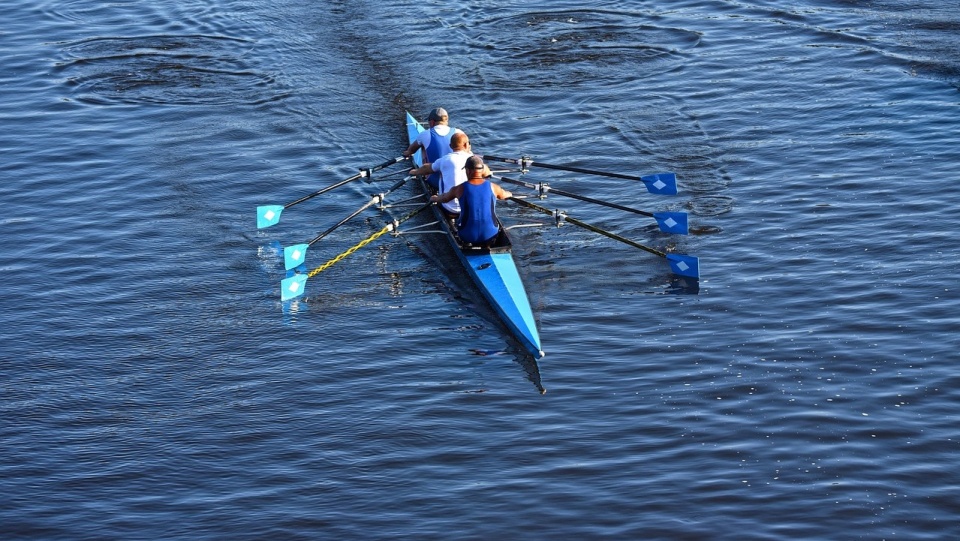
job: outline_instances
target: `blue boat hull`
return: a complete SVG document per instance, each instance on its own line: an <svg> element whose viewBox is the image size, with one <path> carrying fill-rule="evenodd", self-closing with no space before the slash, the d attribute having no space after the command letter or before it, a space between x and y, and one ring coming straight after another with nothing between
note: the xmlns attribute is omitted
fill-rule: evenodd
<svg viewBox="0 0 960 541"><path fill-rule="evenodd" d="M433 205L433 211L454 251L472 279L501 320L521 345L536 358L544 357L537 328L525 289L512 256L512 247L506 231L502 230L495 245L490 249L462 245L444 215L439 205ZM407 113L406 118L409 139L411 143L424 128L411 114ZM426 193L434 193L422 177L420 180ZM422 162L421 151L413 159L419 166Z"/></svg>

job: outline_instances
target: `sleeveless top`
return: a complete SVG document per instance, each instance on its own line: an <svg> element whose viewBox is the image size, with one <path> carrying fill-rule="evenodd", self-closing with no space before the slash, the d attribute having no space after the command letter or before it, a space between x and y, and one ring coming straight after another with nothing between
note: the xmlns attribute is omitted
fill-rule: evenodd
<svg viewBox="0 0 960 541"><path fill-rule="evenodd" d="M461 213L458 220L459 235L462 241L470 243L481 243L494 237L499 231L499 225L495 215L496 198L489 180L487 180L482 184L476 185L468 182L463 184L463 193L461 199Z"/></svg>
<svg viewBox="0 0 960 541"><path fill-rule="evenodd" d="M440 175L438 193L444 193L467 181L467 176L464 166L467 160L473 153L468 150L463 150L459 151L453 151L443 156L433 163L433 167ZM459 214L461 210L458 198L442 204L445 209L450 213L455 214Z"/></svg>
<svg viewBox="0 0 960 541"><path fill-rule="evenodd" d="M430 144L425 149L427 161L432 163L441 157L451 152L450 141L457 129L451 127L446 135L439 135L436 131L435 127L428 129L430 136ZM440 177L440 172L434 172L428 178L428 182L435 187L439 185Z"/></svg>

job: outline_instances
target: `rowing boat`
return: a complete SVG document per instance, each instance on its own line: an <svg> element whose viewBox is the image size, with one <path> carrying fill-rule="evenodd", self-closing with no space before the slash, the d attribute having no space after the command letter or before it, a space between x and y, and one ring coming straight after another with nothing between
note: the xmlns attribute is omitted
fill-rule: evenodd
<svg viewBox="0 0 960 541"><path fill-rule="evenodd" d="M506 327L520 344L536 358L544 357L540 339L527 294L512 255L512 245L508 234L502 225L494 245L488 248L461 243L450 223L444 215L440 205L432 205L433 212L453 250L475 284ZM406 117L409 142L413 142L425 127L407 112ZM428 196L436 192L422 176L419 180ZM415 164L422 165L421 151L414 156Z"/></svg>
<svg viewBox="0 0 960 541"><path fill-rule="evenodd" d="M298 270L303 264L307 249L371 206L382 204L385 196L415 177L408 176L394 184L385 192L371 196L370 200L354 212L307 243L284 247L284 267L293 273L281 281L281 301L289 301L303 295L307 279L327 269L387 233L399 234L398 226L431 208L437 223L466 271L504 326L520 345L536 359L544 356L538 332L527 295L512 255L512 244L505 228L501 226L492 246L476 246L460 242L455 229L439 205L426 203L399 219L395 219L379 230L325 263L304 274ZM509 197L517 205L554 217L557 226L568 223L664 258L675 275L699 280L699 259L693 256L665 252L639 243L618 234L577 219L562 211L546 209L521 197ZM494 177L503 181L537 190L541 198L549 193L654 218L662 232L684 235L688 233L686 214L681 212L649 212L550 187L545 183L535 184L505 177ZM637 176L584 169L576 166L552 165L533 161L529 158L501 158L488 155L484 158L519 164L524 174L530 165L550 169L642 181L651 194L677 195L676 175L669 172ZM407 160L402 156L387 161L285 205L258 205L257 228L264 228L277 224L282 210L360 178L369 178L373 172ZM413 142L425 129L413 116L407 113L406 120L409 142ZM428 197L435 192L422 176L419 181ZM413 158L418 167L423 163L421 150Z"/></svg>

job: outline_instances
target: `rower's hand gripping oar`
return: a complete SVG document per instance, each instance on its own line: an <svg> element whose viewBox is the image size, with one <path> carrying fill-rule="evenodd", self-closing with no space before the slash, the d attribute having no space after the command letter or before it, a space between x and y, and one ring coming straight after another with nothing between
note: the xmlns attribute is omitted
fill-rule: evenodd
<svg viewBox="0 0 960 541"><path fill-rule="evenodd" d="M333 184L285 205L265 205L257 207L257 225L258 229L265 228L274 225L279 222L281 212L285 209L337 188L358 179L370 177L373 173L397 163L407 160L406 157L400 156L368 169L362 169L359 173L339 182Z"/></svg>
<svg viewBox="0 0 960 541"><path fill-rule="evenodd" d="M635 176L609 172L598 171L563 165L553 165L534 161L528 157L523 157L518 159L501 157L489 155L482 155L483 160L491 160L520 165L522 170L526 170L529 166L586 174L639 181L643 182L650 193L662 195L677 195L678 191L675 174L671 172L664 172L647 175Z"/></svg>
<svg viewBox="0 0 960 541"><path fill-rule="evenodd" d="M306 274L297 273L281 281L281 301L291 300L302 295L305 288L306 280L327 269L371 242L388 232L396 231L399 225L430 207L431 203L427 203L398 220L386 224L383 228L349 249Z"/></svg>
<svg viewBox="0 0 960 541"><path fill-rule="evenodd" d="M571 217L564 213L552 211L546 208L512 196L509 200L526 207L557 218L559 223L563 220L588 230L648 252L666 259L673 273L681 276L699 279L699 261L697 257L679 254L670 254L648 247L616 234Z"/></svg>
<svg viewBox="0 0 960 541"><path fill-rule="evenodd" d="M589 197L553 188L544 183L530 183L519 180L501 176L493 176L495 179L536 190L543 198L548 192L574 199L654 218L657 222L661 231L668 233L688 235L688 215L683 212L658 212L652 213Z"/></svg>
<svg viewBox="0 0 960 541"><path fill-rule="evenodd" d="M300 265L304 262L308 247L319 241L350 220L355 217L368 208L383 201L386 196L400 187L406 182L415 177L407 176L396 183L383 193L373 195L369 201L354 212L310 241L305 243L289 246L284 248L284 259L285 269L289 270Z"/></svg>

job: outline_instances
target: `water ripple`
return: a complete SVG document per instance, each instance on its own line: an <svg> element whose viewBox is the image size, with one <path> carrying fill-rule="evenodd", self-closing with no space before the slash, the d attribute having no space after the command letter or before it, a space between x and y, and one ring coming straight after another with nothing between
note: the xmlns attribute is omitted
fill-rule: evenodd
<svg viewBox="0 0 960 541"><path fill-rule="evenodd" d="M258 72L239 52L253 45L248 40L218 36L192 35L157 35L137 37L108 37L92 38L66 44L62 49L67 59L56 64L57 72L72 89L71 93L78 102L101 105L112 105L145 103L167 105L259 104L280 99L285 95L278 91L276 76Z"/></svg>
<svg viewBox="0 0 960 541"><path fill-rule="evenodd" d="M644 17L633 13L596 10L561 10L557 11L536 11L492 19L479 27L480 32L487 26L495 26L498 32L484 32L478 39L480 46L496 52L495 61L509 64L518 69L534 73L537 83L544 84L562 83L568 85L610 77L623 78L621 71L609 71L610 67L626 63L648 71L658 63L665 63L667 57L698 46L699 37L695 32L657 26ZM531 82L526 79L520 79L525 85Z"/></svg>

